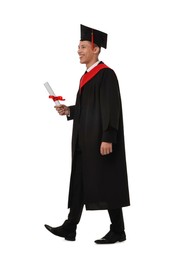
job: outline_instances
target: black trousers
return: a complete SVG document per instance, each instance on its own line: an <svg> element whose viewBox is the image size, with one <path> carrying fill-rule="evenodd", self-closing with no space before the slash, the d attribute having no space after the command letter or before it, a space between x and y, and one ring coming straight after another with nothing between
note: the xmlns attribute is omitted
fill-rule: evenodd
<svg viewBox="0 0 182 260"><path fill-rule="evenodd" d="M68 221L71 223L78 224L81 218L82 213L84 204L84 192L83 188L82 169L82 155L80 150L76 152L76 154L73 167L74 167L74 173L71 180L71 184L70 188L71 188L70 194L70 198L69 198L71 202L70 211L68 215ZM118 208L116 209L108 209L108 211L111 223L111 230L112 230L117 233L119 232L123 232L125 228L124 226L124 222L122 208Z"/></svg>

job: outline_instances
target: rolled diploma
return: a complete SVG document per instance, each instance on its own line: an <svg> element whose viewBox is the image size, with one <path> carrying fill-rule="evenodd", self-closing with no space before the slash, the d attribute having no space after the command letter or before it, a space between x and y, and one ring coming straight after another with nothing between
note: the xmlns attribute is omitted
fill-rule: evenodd
<svg viewBox="0 0 182 260"><path fill-rule="evenodd" d="M56 96L54 92L48 82L44 83L44 85L48 92L51 96ZM58 101L54 101L57 106L61 105L60 104L60 102Z"/></svg>

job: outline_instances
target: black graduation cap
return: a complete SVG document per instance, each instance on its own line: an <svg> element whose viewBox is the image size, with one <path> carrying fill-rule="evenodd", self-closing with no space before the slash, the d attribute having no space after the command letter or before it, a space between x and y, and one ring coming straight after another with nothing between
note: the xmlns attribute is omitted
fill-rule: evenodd
<svg viewBox="0 0 182 260"><path fill-rule="evenodd" d="M102 47L106 49L107 45L107 34L98 30L85 26L81 24L81 41L89 41L93 43L94 43L100 47Z"/></svg>

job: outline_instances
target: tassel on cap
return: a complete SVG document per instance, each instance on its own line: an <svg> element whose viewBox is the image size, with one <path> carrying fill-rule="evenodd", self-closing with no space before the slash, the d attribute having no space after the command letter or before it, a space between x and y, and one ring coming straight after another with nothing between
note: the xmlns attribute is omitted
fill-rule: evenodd
<svg viewBox="0 0 182 260"><path fill-rule="evenodd" d="M92 49L94 49L94 34L92 29L91 37Z"/></svg>

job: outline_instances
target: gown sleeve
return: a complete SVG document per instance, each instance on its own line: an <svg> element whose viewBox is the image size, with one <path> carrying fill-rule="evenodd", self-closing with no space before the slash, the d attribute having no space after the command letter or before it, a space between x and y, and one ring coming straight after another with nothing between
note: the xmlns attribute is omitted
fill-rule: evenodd
<svg viewBox="0 0 182 260"><path fill-rule="evenodd" d="M103 133L102 134L102 142L107 142L116 143L117 141L117 133L119 125L120 114L121 110L121 102L119 86L118 81L116 75L114 71L110 69L105 69L104 73L103 74L103 78L100 89L100 107L101 111L102 129Z"/></svg>
<svg viewBox="0 0 182 260"><path fill-rule="evenodd" d="M73 106L69 106L70 110L70 114L71 115L67 116L67 120L73 120L74 119L75 111L75 105Z"/></svg>

